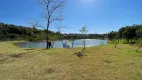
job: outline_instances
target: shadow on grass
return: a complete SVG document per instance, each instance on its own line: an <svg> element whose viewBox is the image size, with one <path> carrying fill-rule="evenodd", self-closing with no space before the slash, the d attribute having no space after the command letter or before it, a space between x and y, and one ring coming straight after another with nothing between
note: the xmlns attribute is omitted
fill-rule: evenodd
<svg viewBox="0 0 142 80"><path fill-rule="evenodd" d="M50 50L54 48L46 49L45 48L41 50Z"/></svg>
<svg viewBox="0 0 142 80"><path fill-rule="evenodd" d="M108 64L109 64L113 62L110 60L106 60L108 59L104 60L103 61Z"/></svg>
<svg viewBox="0 0 142 80"><path fill-rule="evenodd" d="M44 50L49 50L47 49L41 49Z"/></svg>
<svg viewBox="0 0 142 80"><path fill-rule="evenodd" d="M122 48L118 48L118 49L123 50Z"/></svg>
<svg viewBox="0 0 142 80"><path fill-rule="evenodd" d="M33 49L23 49L28 51L29 50L35 50Z"/></svg>
<svg viewBox="0 0 142 80"><path fill-rule="evenodd" d="M42 70L39 74L40 75L53 74L57 72L53 69L51 68L50 68L46 68Z"/></svg>
<svg viewBox="0 0 142 80"><path fill-rule="evenodd" d="M55 72L55 70L50 68L46 69L44 69L44 73L47 74L51 74Z"/></svg>
<svg viewBox="0 0 142 80"><path fill-rule="evenodd" d="M17 58L21 57L26 53L22 53L18 54L11 54L9 55L12 59L12 57Z"/></svg>
<svg viewBox="0 0 142 80"><path fill-rule="evenodd" d="M38 51L42 51L42 49L23 49L27 51L26 53L33 53Z"/></svg>
<svg viewBox="0 0 142 80"><path fill-rule="evenodd" d="M11 54L7 55L6 54L7 58L1 59L0 62L3 61L13 58L17 58L24 57L22 56L26 53L20 53L18 54Z"/></svg>

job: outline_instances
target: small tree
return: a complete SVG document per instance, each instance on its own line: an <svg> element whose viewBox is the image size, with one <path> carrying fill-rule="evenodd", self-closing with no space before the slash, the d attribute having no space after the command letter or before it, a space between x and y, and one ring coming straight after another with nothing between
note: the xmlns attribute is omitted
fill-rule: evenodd
<svg viewBox="0 0 142 80"><path fill-rule="evenodd" d="M137 42L138 48L136 50L137 53L138 51L142 46L142 38L138 39Z"/></svg>
<svg viewBox="0 0 142 80"><path fill-rule="evenodd" d="M113 41L113 42L115 46L114 46L116 49L118 42L119 44L119 34L117 32L113 31L109 32L111 33L107 33L109 34L107 35L109 39L109 40Z"/></svg>
<svg viewBox="0 0 142 80"><path fill-rule="evenodd" d="M138 41L137 39L138 48L136 50L137 53L138 51L142 46L142 28L141 28L136 31L137 37L139 37Z"/></svg>
<svg viewBox="0 0 142 80"><path fill-rule="evenodd" d="M114 40L115 48L117 48L117 44L119 43L119 40L117 39Z"/></svg>
<svg viewBox="0 0 142 80"><path fill-rule="evenodd" d="M81 30L79 30L83 35L84 33L84 35L88 32L87 27L88 26L84 25ZM86 36L84 36L83 44L84 46L83 50L85 50L86 44L85 40Z"/></svg>

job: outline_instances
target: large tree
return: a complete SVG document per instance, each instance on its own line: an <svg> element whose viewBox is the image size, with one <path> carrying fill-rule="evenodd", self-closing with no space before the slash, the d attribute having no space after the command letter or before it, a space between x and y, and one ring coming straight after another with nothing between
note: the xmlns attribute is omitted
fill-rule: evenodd
<svg viewBox="0 0 142 80"><path fill-rule="evenodd" d="M64 6L66 1L64 0L39 0L40 4L44 7L44 12L43 16L46 20L47 25L46 28L46 40L47 44L46 49L48 49L47 45L48 47L48 41L49 39L48 34L49 28L53 22L57 21L61 21L63 19L60 13L61 13L61 9L62 10Z"/></svg>

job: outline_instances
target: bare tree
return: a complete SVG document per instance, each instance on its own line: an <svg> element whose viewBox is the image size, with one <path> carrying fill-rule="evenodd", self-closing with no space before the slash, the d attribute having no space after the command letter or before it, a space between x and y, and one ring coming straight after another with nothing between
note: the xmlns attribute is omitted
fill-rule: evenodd
<svg viewBox="0 0 142 80"><path fill-rule="evenodd" d="M60 13L61 13L62 10L65 4L65 0L39 0L39 3L43 6L44 10L43 18L45 18L47 24L46 29L46 40L47 44L46 49L48 49L48 39L49 41L48 32L49 28L52 23L56 21L61 21L63 19Z"/></svg>
<svg viewBox="0 0 142 80"><path fill-rule="evenodd" d="M29 27L34 28L41 27L38 20L30 20L26 22L31 26Z"/></svg>
<svg viewBox="0 0 142 80"><path fill-rule="evenodd" d="M63 38L62 31L62 29L66 27L59 26L55 27L57 28L57 32L59 33L59 37L61 42L64 48Z"/></svg>

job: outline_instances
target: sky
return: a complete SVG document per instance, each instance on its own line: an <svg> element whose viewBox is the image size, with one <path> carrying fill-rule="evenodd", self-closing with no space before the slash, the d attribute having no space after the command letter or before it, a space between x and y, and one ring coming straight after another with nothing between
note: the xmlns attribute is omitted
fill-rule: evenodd
<svg viewBox="0 0 142 80"><path fill-rule="evenodd" d="M63 29L63 33L80 33L79 31L82 27L82 26L86 25L88 30L88 33L106 33L112 31L112 30L117 31L120 27L136 24L142 24L142 0L67 0L66 5L63 10L63 14L64 20L61 22L59 23L64 27L66 27ZM34 20L39 20L39 21L43 26L47 26L45 24L45 21L41 16L43 12L42 13L41 7L37 2L37 0L0 0L0 22L3 22L8 24L12 24L30 27L30 24L28 24L29 21ZM50 26L50 30L54 31L58 31L57 30L55 26L53 22L53 25Z"/></svg>

